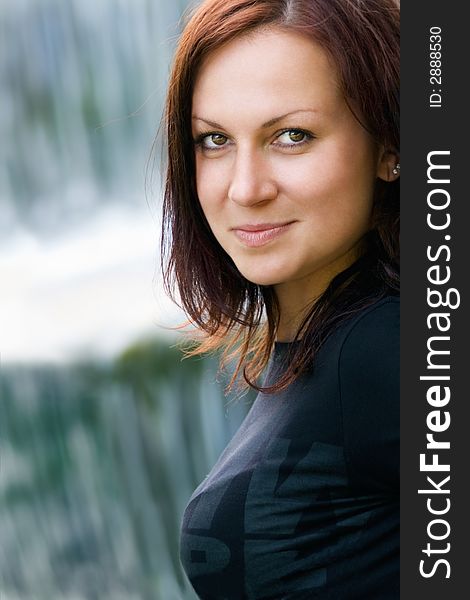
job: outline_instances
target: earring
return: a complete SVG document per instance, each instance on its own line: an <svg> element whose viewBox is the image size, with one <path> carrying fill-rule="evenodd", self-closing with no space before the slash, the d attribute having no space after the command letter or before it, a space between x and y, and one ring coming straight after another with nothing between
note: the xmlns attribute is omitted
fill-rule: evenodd
<svg viewBox="0 0 470 600"><path fill-rule="evenodd" d="M400 172L400 165L398 162L394 168L393 168L392 172L395 176L399 174Z"/></svg>

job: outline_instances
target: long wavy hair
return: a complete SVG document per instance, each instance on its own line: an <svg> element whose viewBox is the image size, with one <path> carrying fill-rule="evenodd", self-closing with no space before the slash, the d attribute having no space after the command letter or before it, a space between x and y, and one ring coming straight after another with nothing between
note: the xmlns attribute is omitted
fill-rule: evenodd
<svg viewBox="0 0 470 600"><path fill-rule="evenodd" d="M207 0L198 6L188 20L178 44L170 77L164 119L167 154L166 180L163 205L162 260L165 287L168 294L178 301L202 335L192 354L223 348L222 364L235 358L237 365L229 387L243 374L244 383L264 392L275 392L288 386L300 373L313 366L315 356L327 337L344 319L385 296L399 293L399 178L389 183L378 179L375 185L372 228L366 236L364 253L354 264L336 276L305 316L296 336L298 343L292 344L288 364L284 372L272 386L263 388L258 382L274 346L279 319L279 307L273 287L254 284L242 276L232 260L215 239L200 206L196 190L195 156L191 125L192 95L199 68L209 54L235 38L261 27L271 27L308 36L325 50L336 66L345 100L355 116L380 146L399 156L399 8L396 0Z"/></svg>

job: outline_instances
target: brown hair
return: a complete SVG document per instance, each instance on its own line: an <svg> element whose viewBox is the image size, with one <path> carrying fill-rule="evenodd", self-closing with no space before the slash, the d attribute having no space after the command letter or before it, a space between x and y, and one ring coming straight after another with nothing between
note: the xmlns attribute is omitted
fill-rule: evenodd
<svg viewBox="0 0 470 600"><path fill-rule="evenodd" d="M336 65L346 101L362 124L385 149L399 154L399 9L396 0L206 0L195 11L184 29L176 51L166 103L165 118L168 158L163 210L162 263L166 290L173 297L178 289L180 302L191 322L204 332L206 338L192 353L224 348L223 360L236 355L238 363L231 385L241 370L246 382L254 388L272 392L286 387L304 370L313 364L314 356L328 335L346 317L390 293L399 293L399 179L389 183L377 179L374 202L374 226L367 236L365 253L356 263L335 277L307 314L298 331L299 343L292 346L289 364L285 372L273 386L263 389L255 383L267 363L274 344L279 316L279 309L274 291L270 286L260 286L245 279L214 237L202 211L196 192L194 146L191 130L191 103L194 85L200 65L208 54L237 37L260 27L274 27L307 35L325 49Z"/></svg>

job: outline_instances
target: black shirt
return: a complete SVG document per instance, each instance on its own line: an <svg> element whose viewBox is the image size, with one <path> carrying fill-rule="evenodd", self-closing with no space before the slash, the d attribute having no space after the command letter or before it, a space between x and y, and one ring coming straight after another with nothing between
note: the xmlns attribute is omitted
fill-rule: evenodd
<svg viewBox="0 0 470 600"><path fill-rule="evenodd" d="M285 391L274 394L259 394L244 421L210 473L193 494L184 514L181 538L181 561L199 597L205 600L299 600L303 599L386 600L399 598L399 300L394 297L387 297L353 316L330 335L318 354L313 369L300 377ZM266 383L273 382L289 350L289 343L277 343L271 360Z"/></svg>

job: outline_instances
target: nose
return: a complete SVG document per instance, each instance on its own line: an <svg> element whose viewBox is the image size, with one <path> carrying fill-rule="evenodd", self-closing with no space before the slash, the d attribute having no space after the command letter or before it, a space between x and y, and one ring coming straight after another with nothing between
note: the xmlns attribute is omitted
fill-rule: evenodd
<svg viewBox="0 0 470 600"><path fill-rule="evenodd" d="M262 150L257 151L245 149L238 149L234 163L233 169L228 191L228 198L235 203L246 207L255 205L275 198L279 192L269 164L268 158L264 156Z"/></svg>

